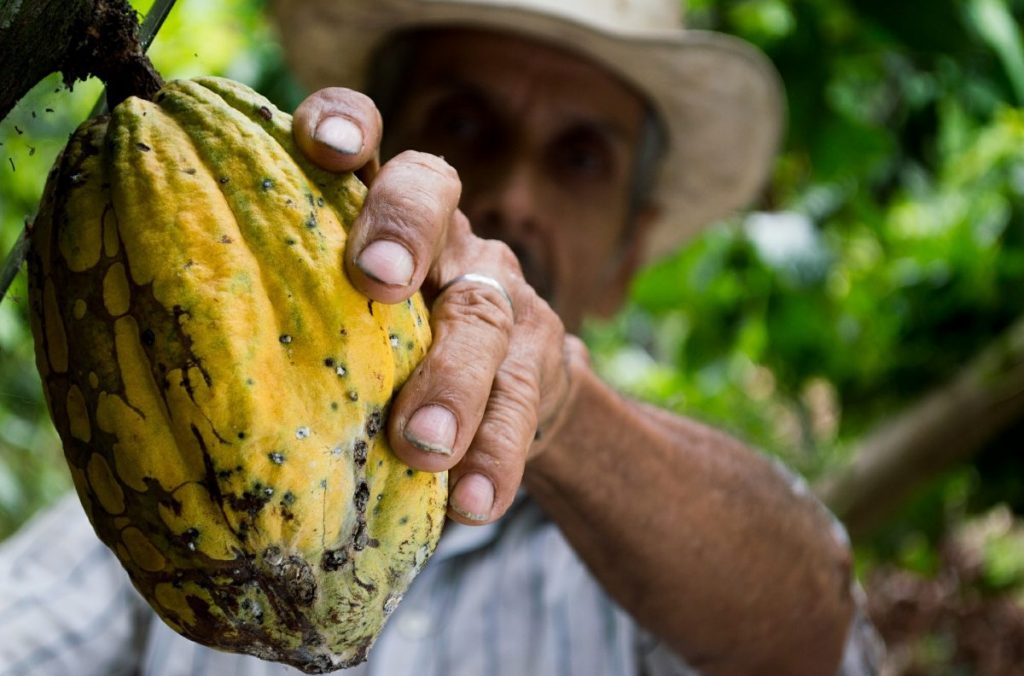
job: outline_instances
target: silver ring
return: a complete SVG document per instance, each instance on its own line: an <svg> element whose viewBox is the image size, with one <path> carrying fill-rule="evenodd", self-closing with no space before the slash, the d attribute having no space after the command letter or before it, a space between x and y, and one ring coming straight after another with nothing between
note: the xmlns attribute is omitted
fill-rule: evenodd
<svg viewBox="0 0 1024 676"><path fill-rule="evenodd" d="M448 289L454 285L463 282L471 282L486 285L499 291L514 313L515 309L511 296L502 284L496 279L490 276L478 273L471 272L459 275L442 285L438 291L438 298Z"/></svg>

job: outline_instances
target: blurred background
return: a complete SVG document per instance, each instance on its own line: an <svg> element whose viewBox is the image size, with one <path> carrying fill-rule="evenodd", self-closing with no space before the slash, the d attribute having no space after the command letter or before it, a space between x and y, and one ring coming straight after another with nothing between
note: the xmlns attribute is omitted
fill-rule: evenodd
<svg viewBox="0 0 1024 676"><path fill-rule="evenodd" d="M762 47L780 70L788 91L789 131L770 186L753 212L713 227L677 255L642 271L627 309L612 321L588 326L585 336L603 376L630 394L723 427L801 471L849 526L856 542L858 573L868 593L872 615L890 647L886 674L1024 674L1024 265L1024 0L689 0L689 24L736 34ZM0 305L0 539L71 487L56 436L45 412L26 317L24 273ZM260 0L180 0L149 53L168 79L215 72L249 83L290 111L304 94L288 75ZM38 202L46 172L72 129L85 118L102 91L96 82L77 83L69 92L56 76L39 85L0 126L0 251L7 252ZM132 2L143 13L151 0Z"/></svg>

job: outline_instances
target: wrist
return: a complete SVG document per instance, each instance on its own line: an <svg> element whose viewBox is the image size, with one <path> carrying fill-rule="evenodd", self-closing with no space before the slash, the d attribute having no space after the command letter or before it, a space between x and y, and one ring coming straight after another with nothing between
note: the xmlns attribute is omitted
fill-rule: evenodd
<svg viewBox="0 0 1024 676"><path fill-rule="evenodd" d="M562 404L538 429L538 437L531 448L530 457L526 465L524 479L527 485L538 480L557 483L578 473L579 463L593 446L596 440L607 437L608 425L615 425L614 406L608 406L609 400L619 398L592 370L587 349L579 339L571 336L566 339L566 357L565 366L568 388Z"/></svg>

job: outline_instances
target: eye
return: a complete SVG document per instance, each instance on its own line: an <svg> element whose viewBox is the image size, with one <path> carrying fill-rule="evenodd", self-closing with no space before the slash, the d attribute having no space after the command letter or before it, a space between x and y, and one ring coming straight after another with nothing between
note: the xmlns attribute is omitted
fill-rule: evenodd
<svg viewBox="0 0 1024 676"><path fill-rule="evenodd" d="M550 154L552 167L556 174L568 180L596 180L610 177L613 172L613 154L605 137L594 129L575 129L563 135L552 145Z"/></svg>
<svg viewBox="0 0 1024 676"><path fill-rule="evenodd" d="M471 146L479 143L487 137L487 130L490 125L489 118L483 106L472 97L457 95L440 100L428 113L425 132L439 143L460 146Z"/></svg>

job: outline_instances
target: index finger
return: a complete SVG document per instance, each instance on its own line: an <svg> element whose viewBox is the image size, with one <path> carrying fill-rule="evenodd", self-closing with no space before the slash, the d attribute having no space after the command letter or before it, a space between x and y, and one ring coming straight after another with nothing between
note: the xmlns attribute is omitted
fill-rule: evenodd
<svg viewBox="0 0 1024 676"><path fill-rule="evenodd" d="M293 117L293 133L296 143L309 159L326 170L340 172L356 170L376 159L382 131L382 122L379 112L371 99L363 94L349 89L333 87L319 90L308 97L296 108Z"/></svg>

